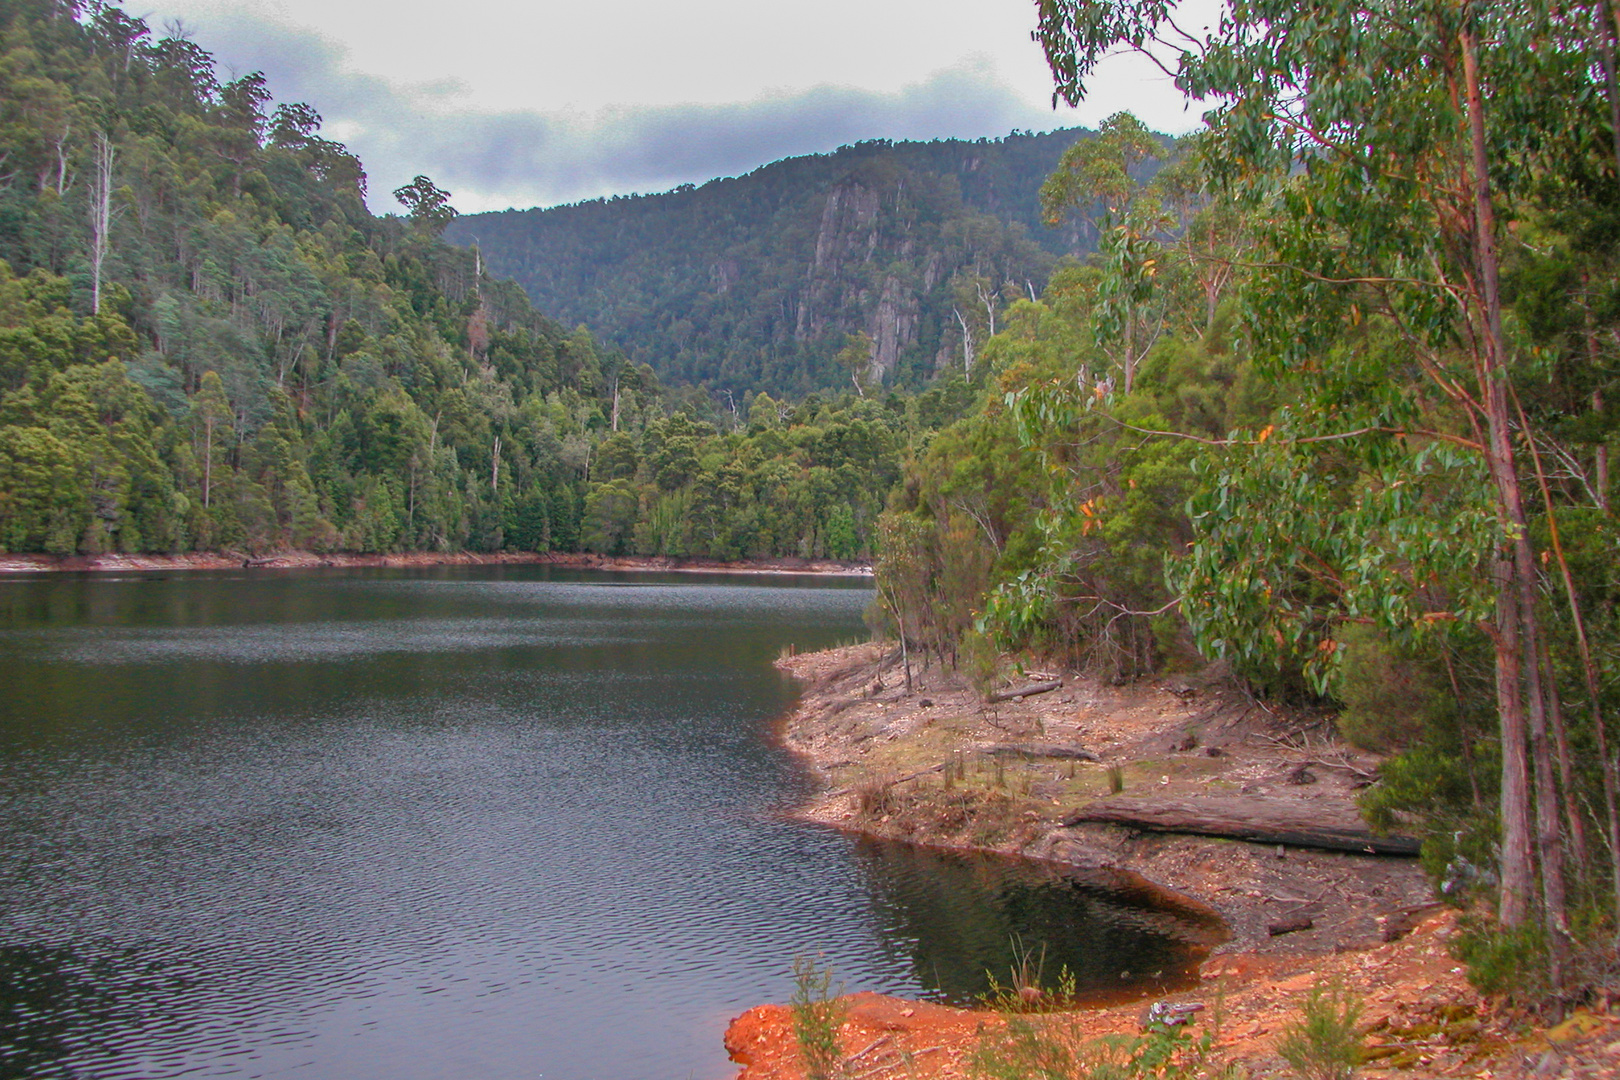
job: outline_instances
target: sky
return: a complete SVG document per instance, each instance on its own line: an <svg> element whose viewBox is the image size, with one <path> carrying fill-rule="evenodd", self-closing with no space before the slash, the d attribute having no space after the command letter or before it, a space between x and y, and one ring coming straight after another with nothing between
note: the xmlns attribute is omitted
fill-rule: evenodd
<svg viewBox="0 0 1620 1080"><path fill-rule="evenodd" d="M744 173L776 160L870 139L980 138L1095 123L1128 108L1152 128L1178 134L1199 126L1200 107L1186 103L1158 68L1135 56L1108 60L1081 109L1052 108L1051 77L1031 34L1037 17L1034 0L617 0L613 3L482 0L164 0L159 8L127 7L159 32L176 24L216 58L224 78L262 69L278 102L307 101L324 116L324 135L346 143L368 168L373 211L398 212L390 192L420 174L430 175L462 213L560 204L601 196L652 192Z"/></svg>

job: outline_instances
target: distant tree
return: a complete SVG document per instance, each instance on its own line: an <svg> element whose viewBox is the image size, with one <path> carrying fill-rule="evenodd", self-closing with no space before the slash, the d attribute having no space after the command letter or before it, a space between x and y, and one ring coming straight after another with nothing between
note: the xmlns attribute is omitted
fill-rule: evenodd
<svg viewBox="0 0 1620 1080"><path fill-rule="evenodd" d="M459 213L449 205L450 193L436 186L430 178L424 175L417 175L410 184L394 190L392 194L407 209L410 220L430 235L437 237Z"/></svg>

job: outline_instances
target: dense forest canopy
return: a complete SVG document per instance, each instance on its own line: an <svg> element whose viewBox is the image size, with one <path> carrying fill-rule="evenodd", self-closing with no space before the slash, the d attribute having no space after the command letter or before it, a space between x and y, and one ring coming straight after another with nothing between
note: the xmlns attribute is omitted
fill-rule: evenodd
<svg viewBox="0 0 1620 1080"><path fill-rule="evenodd" d="M479 246L495 272L518 280L539 308L582 323L667 381L780 396L849 387L852 375L870 384L917 388L951 370L972 373L976 355L1012 301L1038 295L1059 256L1089 253L1099 235L1085 216L1051 219L1042 206L1041 187L1085 130L1063 130L1042 134L1016 132L1000 140L912 142L873 141L773 163L748 174L654 195L600 199L562 207L473 215L456 221L446 235L456 243ZM1135 169L1150 175L1156 163L1147 157Z"/></svg>
<svg viewBox="0 0 1620 1080"><path fill-rule="evenodd" d="M0 0L0 550L75 553L217 550L579 550L727 556L862 556L906 442L947 419L938 402L966 400L945 390L924 401L848 394L787 404L749 393L725 398L665 389L651 369L535 311L517 286L488 277L474 253L441 242L454 203L425 176L399 191L409 216L379 218L367 211L365 169L343 146L322 136L319 111L302 102L276 106L260 73L222 81L210 54L185 37L163 36L114 5L63 0Z"/></svg>

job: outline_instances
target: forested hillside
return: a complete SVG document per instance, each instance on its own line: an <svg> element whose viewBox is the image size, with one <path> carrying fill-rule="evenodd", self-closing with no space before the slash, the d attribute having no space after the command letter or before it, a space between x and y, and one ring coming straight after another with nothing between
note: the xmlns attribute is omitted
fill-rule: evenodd
<svg viewBox="0 0 1620 1080"><path fill-rule="evenodd" d="M996 329L1008 303L1040 293L1057 255L1089 252L1096 235L1083 221L1071 220L1058 230L1045 225L1039 190L1064 153L1085 131L1069 130L973 142L865 143L767 165L747 175L654 195L598 200L563 207L473 215L455 221L446 236L457 243L480 246L493 271L519 281L539 308L586 326L667 381L706 385L719 391L798 394L858 384L919 387L945 370L971 371L977 349Z"/></svg>
<svg viewBox="0 0 1620 1080"><path fill-rule="evenodd" d="M735 556L863 554L906 440L941 417L900 399L809 401L792 407L746 396L722 413L706 395L666 393L650 370L536 312L517 286L479 274L474 255L439 238L454 210L427 177L405 190L408 219L369 214L363 165L341 145L322 137L317 109L296 103L269 110L270 90L257 72L222 82L210 55L193 41L162 36L114 6L53 0L0 0L0 550L75 553L217 550L575 550Z"/></svg>
<svg viewBox="0 0 1620 1080"><path fill-rule="evenodd" d="M1620 904L1620 780L1613 720L1620 706L1620 539L1611 462L1620 364L1620 95L1614 75L1614 6L1434 4L1243 5L1181 57L1178 84L1211 95L1210 130L1167 149L1122 115L1077 149L1046 191L1051 209L1091 217L1102 240L1090 261L1058 272L1042 296L1013 303L983 351L995 389L918 455L880 528L878 587L890 626L910 645L954 660L986 687L1010 650L1045 652L1119 680L1218 662L1269 708L1277 701L1333 710L1346 739L1392 755L1362 803L1375 825L1424 831L1424 861L1447 896L1486 912L1457 943L1481 987L1576 999L1612 982ZM1043 5L1042 36L1062 93L1077 97L1097 59L1122 43L1151 39L1152 10L1064 1ZM1174 156L1148 184L1134 162L1160 152Z"/></svg>

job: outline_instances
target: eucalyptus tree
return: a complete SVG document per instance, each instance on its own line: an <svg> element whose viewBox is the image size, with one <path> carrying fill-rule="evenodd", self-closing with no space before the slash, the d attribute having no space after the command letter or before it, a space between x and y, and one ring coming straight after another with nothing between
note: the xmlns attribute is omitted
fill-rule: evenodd
<svg viewBox="0 0 1620 1080"><path fill-rule="evenodd" d="M1459 449L1482 470L1495 520L1488 546L1490 616L1482 627L1492 640L1501 742L1501 922L1512 928L1529 919L1539 862L1543 921L1557 962L1568 936L1561 836L1548 735L1546 671L1536 607L1540 571L1531 539L1510 372L1517 353L1504 323L1500 250L1509 222L1538 179L1532 160L1542 141L1572 130L1570 110L1589 109L1595 77L1590 40L1563 34L1561 6L1529 1L1488 4L1470 0L1233 0L1211 28L1190 29L1166 0L1041 0L1038 32L1062 99L1080 101L1098 61L1121 45L1153 56L1185 92L1211 104L1208 159L1221 186L1263 222L1251 270L1245 319L1255 357L1277 374L1299 377L1315 392L1302 416L1306 438L1341 437L1346 452L1414 459L1439 443ZM1375 316L1399 335L1401 348L1375 351L1337 348L1346 332ZM1412 614L1440 622L1462 613L1439 609ZM1223 597L1211 595L1205 613L1219 615Z"/></svg>

